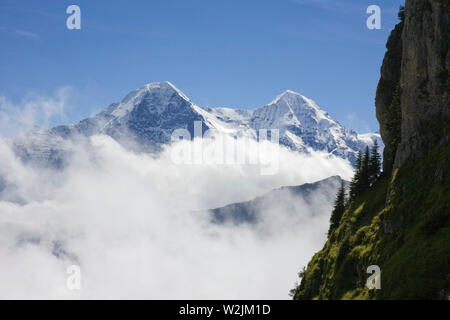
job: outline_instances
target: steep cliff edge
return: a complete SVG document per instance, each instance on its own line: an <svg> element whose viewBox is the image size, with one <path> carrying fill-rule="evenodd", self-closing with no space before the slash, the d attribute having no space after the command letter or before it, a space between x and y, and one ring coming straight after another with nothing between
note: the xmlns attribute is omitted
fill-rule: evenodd
<svg viewBox="0 0 450 320"><path fill-rule="evenodd" d="M450 86L448 77L449 63L448 43L450 7L448 0L407 0L401 22L393 30L387 44L387 51L381 70L381 77L377 90L376 105L381 134L385 144L384 159L384 172L377 182L348 205L337 227L330 235L323 249L315 254L305 270L300 273L301 283L293 291L294 299L450 299L450 148L449 133L450 127L448 94ZM369 290L366 286L367 266L378 265L381 271L381 290Z"/></svg>
<svg viewBox="0 0 450 320"><path fill-rule="evenodd" d="M450 62L449 47L449 1L435 0L418 0L416 1L407 1L405 5L403 21L398 24L392 32L386 45L387 49L381 69L381 75L376 94L376 113L380 126L380 132L386 147L384 151L384 170L389 172L392 166L398 167L410 158L418 159L424 155L434 146L444 143L449 139L450 133L448 124L450 120L450 110L448 93L450 89L448 71Z"/></svg>
<svg viewBox="0 0 450 320"><path fill-rule="evenodd" d="M450 64L449 41L449 10L450 4L448 0L417 0L405 2L405 24L402 36L403 48L400 84L401 90L401 109L402 113L401 134L401 141L395 157L395 166L398 167L410 158L417 159L423 156L433 147L444 143L449 140L450 133L449 126L450 120L449 93L449 68Z"/></svg>
<svg viewBox="0 0 450 320"><path fill-rule="evenodd" d="M388 120L389 115L395 112L399 113L401 112L398 106L391 104L398 88L401 74L402 50L402 35L404 22L401 22L395 27L390 36L386 45L387 51L385 55L381 69L381 74L376 93L376 115L380 125L380 133L385 145L383 157L384 161L384 171L390 171L400 139L400 123L395 123ZM399 110L393 110L397 107Z"/></svg>

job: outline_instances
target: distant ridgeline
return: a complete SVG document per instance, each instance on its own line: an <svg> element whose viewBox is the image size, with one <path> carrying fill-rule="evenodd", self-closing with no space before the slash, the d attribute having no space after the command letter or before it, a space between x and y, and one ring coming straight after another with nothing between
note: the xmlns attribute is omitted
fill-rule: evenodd
<svg viewBox="0 0 450 320"><path fill-rule="evenodd" d="M26 162L43 167L64 168L70 160L72 140L87 138L97 134L108 135L129 149L156 154L163 150L166 145L171 144L172 133L179 129L187 130L191 137L195 136L195 123L201 123L201 133L211 129L237 137L255 139L255 131L279 129L279 144L293 151L304 154L308 154L315 151L345 159L355 164L357 152L376 142L383 147L380 135L376 133L359 134L346 128L333 119L312 100L295 92L288 90L278 96L267 105L251 110L219 107L215 108L209 107L201 108L194 103L184 94L168 81L148 84L131 92L120 102L112 104L93 117L87 118L75 124L58 126L50 129L36 129L14 140L14 148L17 155Z"/></svg>
<svg viewBox="0 0 450 320"><path fill-rule="evenodd" d="M301 283L291 291L294 299L450 299L450 152L449 69L450 59L448 47L449 41L450 2L446 0L407 0L399 14L400 22L391 33L388 41L376 97L376 111L385 148L382 174L374 179L365 180L365 186L351 186L348 200L343 189L339 190L332 217L328 240L323 249L314 255L308 266L299 273ZM378 276L380 286L371 290L365 284L370 275L366 269L374 264L382 271ZM362 173L358 168L353 183L357 181L356 177Z"/></svg>

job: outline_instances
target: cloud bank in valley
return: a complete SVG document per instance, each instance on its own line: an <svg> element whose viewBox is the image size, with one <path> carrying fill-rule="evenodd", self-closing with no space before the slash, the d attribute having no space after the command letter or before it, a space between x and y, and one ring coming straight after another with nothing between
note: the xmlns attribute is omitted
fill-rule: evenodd
<svg viewBox="0 0 450 320"><path fill-rule="evenodd" d="M310 216L307 204L300 199L290 199L295 206L296 212L278 212L276 203L266 209L262 224L230 227L210 224L208 215L192 211L251 199L272 189L285 185L297 185L314 181L338 174L348 179L352 169L344 160L316 154L306 156L293 153L280 147L278 174L264 177L256 166L222 165L176 165L171 160L171 147L167 148L158 158L129 152L108 136L93 136L87 144L80 143L68 167L62 173L26 167L14 155L5 141L0 142L0 173L4 197L0 205L0 298L256 298L287 298L288 290L294 285L296 272L323 243L328 225L330 204L319 196L313 205L323 206L322 215ZM78 291L69 291L66 286L68 265L80 265L82 276L82 288Z"/></svg>
<svg viewBox="0 0 450 320"><path fill-rule="evenodd" d="M46 99L44 103L29 101L18 111L8 99L1 102L0 121L4 138L0 138L0 298L150 298L191 298L286 299L296 280L294 275L324 243L330 212L329 193L335 190L325 190L308 204L301 199L287 195L267 205L260 223L256 225L223 226L210 223L210 216L203 210L252 199L275 188L312 182L336 175L348 179L353 172L347 161L317 153L302 155L277 146L278 172L273 175L262 175L259 165L177 164L172 161L174 146L168 146L158 157L130 152L108 136L99 135L69 143L66 147L74 152L65 170L57 171L27 166L16 157L4 132L16 133L30 129L39 117L45 123L50 116L63 114L66 92L62 90L55 99ZM71 291L67 288L67 267L78 264L81 269L81 290ZM293 211L279 211L279 201L292 202ZM255 148L245 142L242 152L248 157ZM312 215L311 204L320 214ZM273 154L263 153L262 157L273 158Z"/></svg>

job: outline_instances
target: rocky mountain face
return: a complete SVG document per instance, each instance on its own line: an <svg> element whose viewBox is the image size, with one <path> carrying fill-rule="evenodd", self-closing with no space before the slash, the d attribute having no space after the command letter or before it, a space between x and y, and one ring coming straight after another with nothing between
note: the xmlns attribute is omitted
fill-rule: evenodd
<svg viewBox="0 0 450 320"><path fill-rule="evenodd" d="M383 167L384 171L389 171L394 160L397 147L399 142L398 137L400 129L398 123L394 127L386 124L385 117L389 116L389 109L396 107L391 105L399 83L400 79L402 55L402 35L404 23L400 22L392 31L387 43L387 51L384 58L380 73L381 74L377 89L375 102L376 106L376 115L380 125L380 133L385 145L383 157L384 158Z"/></svg>
<svg viewBox="0 0 450 320"><path fill-rule="evenodd" d="M417 159L423 156L435 146L447 142L450 135L449 127L450 119L449 92L449 69L450 65L449 38L449 18L450 2L443 0L423 0L419 1L407 1L405 9L407 13L402 37L403 49L400 84L402 92L401 97L402 121L401 128L402 138L396 155L395 164L398 167L411 157Z"/></svg>
<svg viewBox="0 0 450 320"><path fill-rule="evenodd" d="M377 117L380 123L380 130L385 145L383 174L372 186L349 203L336 228L330 235L322 250L315 254L305 270L300 273L301 283L292 292L296 299L450 299L450 187L449 94L449 35L450 3L446 0L407 0L404 9L399 15L402 21L395 28L389 38L376 97ZM380 267L381 288L369 290L367 280L371 274L367 268L374 265Z"/></svg>
<svg viewBox="0 0 450 320"><path fill-rule="evenodd" d="M334 120L313 101L295 92L286 91L266 106L252 110L243 110L227 108L202 108L193 103L187 96L169 82L159 82L146 85L128 94L121 102L112 104L94 117L85 119L76 124L55 127L49 130L39 129L33 131L15 141L16 152L22 159L43 165L48 164L54 167L62 167L69 152L66 142L78 137L87 137L97 134L107 134L129 148L145 152L156 153L171 142L171 135L177 129L186 129L194 138L194 122L201 122L203 134L209 128L238 137L256 138L260 129L278 129L280 133L280 144L298 152L307 153L314 151L320 151L346 159L354 163L357 152L376 141L383 147L379 134L367 134L359 135L355 132L347 129Z"/></svg>
<svg viewBox="0 0 450 320"><path fill-rule="evenodd" d="M406 2L404 21L397 25L392 32L387 44L387 50L381 70L381 78L378 86L376 99L377 117L380 123L380 132L386 147L384 151L385 169L393 163L397 168L411 158L419 159L435 146L447 142L450 135L448 125L450 118L448 73L450 61L449 49L449 1L419 0ZM390 108L400 107L401 121L390 125L393 112L388 112ZM397 106L392 102L397 89L399 102Z"/></svg>
<svg viewBox="0 0 450 320"><path fill-rule="evenodd" d="M331 209L334 199L334 190L340 186L342 179L338 176L334 176L313 183L309 183L297 186L288 186L273 190L263 195L252 200L243 202L230 204L223 207L208 210L211 215L211 219L213 223L222 224L231 224L236 225L244 223L257 224L265 217L267 211L276 209L276 214L286 213L302 216L306 219L316 216L324 214L323 206L329 206ZM296 198L296 203L291 200Z"/></svg>

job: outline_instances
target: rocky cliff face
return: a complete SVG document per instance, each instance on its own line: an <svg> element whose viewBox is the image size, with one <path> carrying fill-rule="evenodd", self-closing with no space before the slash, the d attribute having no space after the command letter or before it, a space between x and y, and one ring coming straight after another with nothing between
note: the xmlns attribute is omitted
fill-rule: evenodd
<svg viewBox="0 0 450 320"><path fill-rule="evenodd" d="M447 142L450 135L448 125L450 119L449 98L448 94L450 86L448 72L450 62L449 49L449 11L450 3L446 0L416 0L405 2L405 20L398 24L392 32L387 44L387 50L381 70L381 77L377 88L376 105L377 117L380 123L381 135L386 146L384 153L385 164L383 164L386 172L394 162L394 167L398 167L410 159L417 159L425 155L432 147ZM388 110L397 106L392 106L396 90L398 90L401 121L391 123L396 110ZM397 134L400 138L396 139Z"/></svg>
<svg viewBox="0 0 450 320"><path fill-rule="evenodd" d="M450 145L449 136L450 126L448 94L449 90L448 72L449 68L449 38L450 2L446 0L406 0L402 22L395 27L389 38L376 95L376 109L382 138L385 144L384 155L384 172L374 185L348 204L337 228L330 235L323 249L315 254L305 270L300 273L301 283L292 292L294 299L450 299L450 252L447 247L450 242L450 168L447 163L450 158ZM381 290L369 290L366 285L368 266L377 265L381 271Z"/></svg>
<svg viewBox="0 0 450 320"><path fill-rule="evenodd" d="M405 9L406 15L405 24L402 37L403 47L400 85L402 90L401 103L402 119L401 130L402 136L395 160L395 166L397 167L404 163L408 158L419 158L428 152L431 148L448 140L449 136L450 111L449 104L449 77L448 72L450 64L449 45L449 18L450 2L446 0L415 0L406 2Z"/></svg>
<svg viewBox="0 0 450 320"><path fill-rule="evenodd" d="M397 25L391 33L386 46L387 50L383 62L381 69L381 76L378 85L376 95L376 115L380 125L380 133L385 145L383 157L384 159L384 172L390 171L390 167L393 163L397 147L397 142L394 141L396 133L394 131L395 129L384 124L384 120L392 103L395 92L400 80L402 56L402 35L404 23L402 22Z"/></svg>

